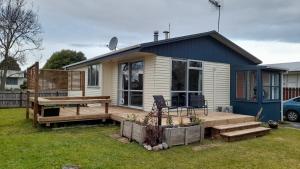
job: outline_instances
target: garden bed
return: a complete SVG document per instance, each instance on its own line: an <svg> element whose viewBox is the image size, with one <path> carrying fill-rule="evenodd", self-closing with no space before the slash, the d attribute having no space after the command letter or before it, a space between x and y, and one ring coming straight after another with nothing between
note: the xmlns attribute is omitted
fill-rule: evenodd
<svg viewBox="0 0 300 169"><path fill-rule="evenodd" d="M178 145L187 145L191 143L198 142L202 142L204 139L204 126L200 124L194 124L196 125L184 126L162 126L163 130L162 138L162 142L166 143L169 147L175 146ZM126 121L126 120L121 122L121 128L120 135L129 139L129 140L139 142L137 143L142 144L145 142L146 136L146 126L144 126L135 122L131 121Z"/></svg>

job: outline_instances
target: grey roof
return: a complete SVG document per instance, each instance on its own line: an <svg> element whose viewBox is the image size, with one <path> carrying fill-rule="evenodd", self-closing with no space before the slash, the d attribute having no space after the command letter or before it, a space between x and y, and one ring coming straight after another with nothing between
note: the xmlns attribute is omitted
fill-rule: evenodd
<svg viewBox="0 0 300 169"><path fill-rule="evenodd" d="M86 64L99 60L99 61L105 58L113 56L118 56L129 52L138 52L142 50L144 48L156 46L169 43L191 39L207 36L210 36L226 46L231 49L243 56L247 59L253 62L253 63L260 64L263 62L257 58L231 41L215 31L210 31L208 32L207 32L178 37L162 40L160 40L156 42L151 42L143 43L132 46L114 51L101 55L95 57L87 60L71 64L64 67L64 68L68 68L76 66L80 66L82 64Z"/></svg>
<svg viewBox="0 0 300 169"><path fill-rule="evenodd" d="M300 71L300 62L288 62L290 63L285 63L269 64L265 64L268 66L275 67L287 70L291 72L294 71Z"/></svg>

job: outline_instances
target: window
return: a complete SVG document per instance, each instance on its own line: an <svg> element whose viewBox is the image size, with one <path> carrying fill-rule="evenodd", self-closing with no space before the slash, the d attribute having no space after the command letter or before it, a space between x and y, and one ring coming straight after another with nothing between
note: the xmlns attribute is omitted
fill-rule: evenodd
<svg viewBox="0 0 300 169"><path fill-rule="evenodd" d="M257 81L256 76L256 72L254 71L238 71L236 74L236 99L239 99L251 101L256 101L257 97L256 92L256 85Z"/></svg>
<svg viewBox="0 0 300 169"><path fill-rule="evenodd" d="M263 89L263 99L266 100L279 100L280 98L280 81L279 74L277 73L268 72L264 72L262 73Z"/></svg>
<svg viewBox="0 0 300 169"><path fill-rule="evenodd" d="M14 77L8 77L6 80L6 84L9 85L18 85L18 78Z"/></svg>
<svg viewBox="0 0 300 169"><path fill-rule="evenodd" d="M144 62L142 61L136 61L138 62L123 63L119 65L119 96L118 103L119 105L135 107L142 107L143 105L143 82L144 66Z"/></svg>
<svg viewBox="0 0 300 169"><path fill-rule="evenodd" d="M184 106L189 105L189 98L193 95L199 95L202 91L202 62L196 61L174 60L172 62L172 78L171 95L172 99L171 101L173 106Z"/></svg>
<svg viewBox="0 0 300 169"><path fill-rule="evenodd" d="M96 65L92 65L88 67L88 86L99 86L99 66L98 64Z"/></svg>

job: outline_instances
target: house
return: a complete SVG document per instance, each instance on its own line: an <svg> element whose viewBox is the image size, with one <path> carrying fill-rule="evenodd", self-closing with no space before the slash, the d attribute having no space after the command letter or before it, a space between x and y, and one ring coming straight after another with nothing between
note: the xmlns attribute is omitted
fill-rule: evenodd
<svg viewBox="0 0 300 169"><path fill-rule="evenodd" d="M24 71L12 70L8 70L7 72L7 76L5 88L7 90L11 90L20 89L20 85L22 85L26 79L24 75ZM1 69L0 72L2 72Z"/></svg>
<svg viewBox="0 0 300 169"><path fill-rule="evenodd" d="M78 70L85 71L86 79L86 96L101 95L106 95L111 97L113 105L123 106L147 111L151 110L153 103L153 95L162 95L168 100L170 100L170 104L180 106L189 105L189 99L191 95L203 94L208 102L209 111L215 111L218 106L225 106L232 105L235 113L250 115L256 115L259 110L263 107L263 120L282 120L281 101L281 76L282 70L266 66L258 66L263 62L215 31L212 31L203 33L173 38L167 38L163 40L158 40L156 33L154 36L154 41L140 44L110 52L93 58L66 66L65 68L71 70ZM80 92L68 92L69 96L77 96L83 94Z"/></svg>
<svg viewBox="0 0 300 169"><path fill-rule="evenodd" d="M280 68L288 70L283 74L283 99L285 100L299 96L300 96L300 62L291 62L290 63L286 63L270 64L267 65Z"/></svg>

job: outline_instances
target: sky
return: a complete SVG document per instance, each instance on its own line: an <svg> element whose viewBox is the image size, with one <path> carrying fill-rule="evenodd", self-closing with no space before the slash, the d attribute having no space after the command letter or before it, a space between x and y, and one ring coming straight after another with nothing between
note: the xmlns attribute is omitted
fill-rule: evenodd
<svg viewBox="0 0 300 169"><path fill-rule="evenodd" d="M22 67L26 67L36 61L40 61L43 65L53 52L63 49L68 49L81 51L89 58L105 53L109 51L106 45L109 41L111 37L116 36L119 40L118 49L144 42L148 42L153 40L153 31L156 30L160 31L160 39L163 39L163 31L168 29L168 25L171 24L171 37L175 37L180 36L204 32L213 30L217 30L218 10L209 3L208 0L153 0L149 1L135 0L28 0L39 16L39 22L42 24L43 50L35 52ZM257 0L246 1L236 0L218 0L221 4L221 12L220 33L263 61L264 64L286 62L300 61L300 1L292 0L271 0L267 1Z"/></svg>

